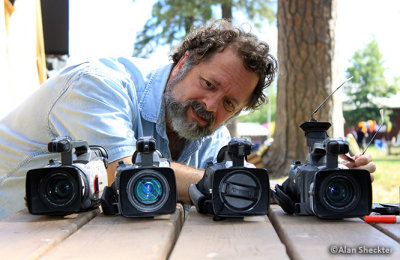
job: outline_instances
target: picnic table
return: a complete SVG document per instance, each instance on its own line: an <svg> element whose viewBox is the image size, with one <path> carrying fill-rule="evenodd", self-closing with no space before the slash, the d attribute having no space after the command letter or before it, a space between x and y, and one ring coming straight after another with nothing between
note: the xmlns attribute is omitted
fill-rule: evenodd
<svg viewBox="0 0 400 260"><path fill-rule="evenodd" d="M212 216L200 214L192 206L187 214L179 203L174 214L160 216L153 218L127 218L120 216L105 216L99 209L70 215L63 217L30 215L26 209L0 221L0 251L1 259L172 259L287 259L345 259L364 258L379 259L383 258L400 259L400 224L369 224L358 218L339 220L321 220L314 216L294 216L285 214L278 205L271 205L268 216L258 216L214 221Z"/></svg>

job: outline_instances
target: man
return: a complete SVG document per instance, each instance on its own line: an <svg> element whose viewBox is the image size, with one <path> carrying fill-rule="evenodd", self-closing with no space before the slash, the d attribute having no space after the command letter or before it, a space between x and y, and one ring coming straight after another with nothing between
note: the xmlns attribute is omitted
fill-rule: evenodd
<svg viewBox="0 0 400 260"><path fill-rule="evenodd" d="M117 163L121 160L131 164L131 157L134 152L137 138L141 136L154 136L158 150L172 161L171 165L175 172L178 186L178 200L189 202L188 189L189 184L196 183L201 179L206 163L215 159L220 148L231 139L224 125L243 109L255 109L266 100L262 90L269 86L274 78L277 70L277 61L269 52L269 46L250 33L247 33L223 20L219 20L191 32L171 56L173 64L146 73L145 65L134 64L135 59L101 59L96 62L88 62L66 68L58 75L51 78L27 101L3 120L0 125L0 216L4 216L23 208L24 185L26 173L29 169L43 167L52 156L47 153L47 143L56 136L69 136L73 139L85 140L89 143L104 146L107 150L110 163L107 170L109 185L113 181ZM365 157L365 165L371 166L371 159Z"/></svg>

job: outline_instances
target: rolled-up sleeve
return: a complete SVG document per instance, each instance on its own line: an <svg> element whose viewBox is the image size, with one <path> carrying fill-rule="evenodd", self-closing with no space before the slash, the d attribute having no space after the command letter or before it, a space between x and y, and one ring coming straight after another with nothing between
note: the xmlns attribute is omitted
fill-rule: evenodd
<svg viewBox="0 0 400 260"><path fill-rule="evenodd" d="M74 139L86 140L90 144L95 144L103 146L107 149L110 162L132 155L135 150L136 141L135 134L135 127L133 123L139 115L139 111L137 111L137 98L134 91L130 89L134 87L132 82L120 75L112 75L99 69L91 67L90 71L86 70L81 70L65 79L65 88L64 92L54 103L49 113L49 126L56 136L67 135Z"/></svg>

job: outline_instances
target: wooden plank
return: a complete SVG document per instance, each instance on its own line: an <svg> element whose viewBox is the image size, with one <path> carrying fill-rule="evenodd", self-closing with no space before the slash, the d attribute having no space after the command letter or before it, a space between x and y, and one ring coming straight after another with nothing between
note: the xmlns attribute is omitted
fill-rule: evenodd
<svg viewBox="0 0 400 260"><path fill-rule="evenodd" d="M280 241L273 227L269 221L267 216L247 217L243 219L226 219L219 221L214 221L211 216L199 214L193 206L190 210L177 242L171 255L170 260L191 259L279 259L288 259L284 246Z"/></svg>
<svg viewBox="0 0 400 260"><path fill-rule="evenodd" d="M281 208L277 205L271 205L270 219L282 241L286 244L287 251L291 259L313 259L316 257L319 259L348 259L361 258L377 256L394 259L400 259L400 245L390 237L358 218L353 218L341 220L323 220L313 216L297 216L285 214ZM369 254L368 249L379 253L376 254ZM331 253L336 250L340 250L341 252ZM390 252L390 255L381 251Z"/></svg>
<svg viewBox="0 0 400 260"><path fill-rule="evenodd" d="M14 215L0 221L0 254L2 259L36 259L44 254L69 236L82 226L88 222L99 213L98 209L91 211L74 214L64 217L31 215L26 208Z"/></svg>
<svg viewBox="0 0 400 260"><path fill-rule="evenodd" d="M175 214L159 216L154 218L128 218L120 216L106 216L102 214L83 227L77 232L71 236L41 259L143 259L166 259L172 248L178 236L183 223L184 211L182 206L178 204Z"/></svg>
<svg viewBox="0 0 400 260"><path fill-rule="evenodd" d="M398 242L399 244L400 242L400 224L388 224L378 223L380 224L374 223L370 223L370 225L371 225L387 235Z"/></svg>

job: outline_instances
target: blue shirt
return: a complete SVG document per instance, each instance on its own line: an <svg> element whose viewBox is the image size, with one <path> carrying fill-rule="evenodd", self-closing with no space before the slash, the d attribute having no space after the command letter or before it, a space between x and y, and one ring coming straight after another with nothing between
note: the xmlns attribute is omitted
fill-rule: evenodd
<svg viewBox="0 0 400 260"><path fill-rule="evenodd" d="M141 136L153 136L156 140L156 145L164 157L171 158L166 132L165 115L165 109L162 97L172 66L167 65L152 71L149 61L133 58L106 58L95 61L82 63L65 69L57 75L49 79L24 103L0 122L0 219L24 207L25 185L25 177L28 170L45 166L51 158L59 158L59 154L49 154L47 150L47 143L57 136L69 136L73 139L80 140L85 140L90 144L102 145L107 150L110 162L132 155L135 150L137 138ZM187 141L183 150L177 162L183 163L197 168L204 168L209 161L214 161L220 148L228 143L230 136L226 127L220 127L213 135L193 141Z"/></svg>

